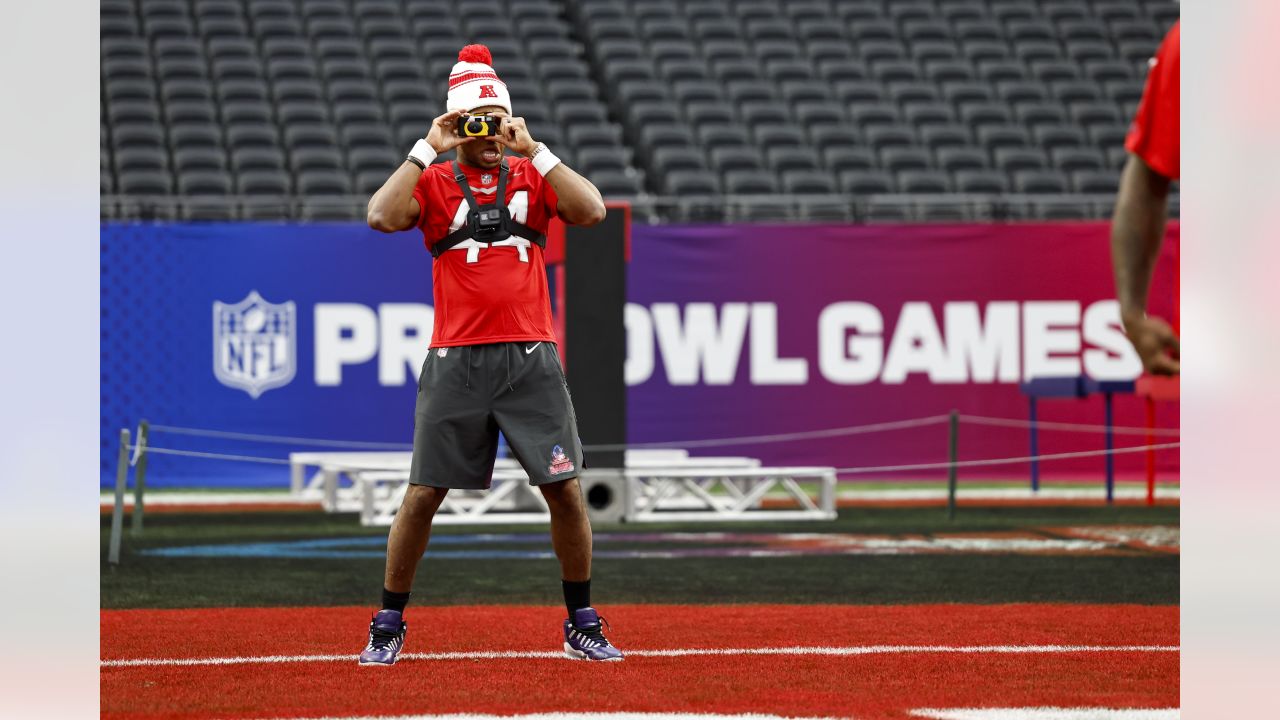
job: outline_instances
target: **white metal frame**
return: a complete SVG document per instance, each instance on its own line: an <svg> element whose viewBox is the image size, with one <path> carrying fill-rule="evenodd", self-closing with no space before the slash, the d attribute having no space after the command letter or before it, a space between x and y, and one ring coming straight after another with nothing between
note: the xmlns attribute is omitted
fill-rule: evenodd
<svg viewBox="0 0 1280 720"><path fill-rule="evenodd" d="M689 457L687 451L677 449L627 450L625 478L628 500L623 517L628 522L732 520L829 520L835 517L835 470L828 467L763 468L759 459L737 456ZM329 512L359 512L362 525L383 526L391 524L407 489L412 454L408 452L291 453L291 490L296 496L317 498ZM489 524L542 523L549 519L541 494L529 486L527 475L514 459L497 460L489 491L453 491L445 498L434 522L442 524ZM797 504L797 509L769 508L763 502L767 494L778 489ZM807 480L819 481L818 497L814 499L798 483ZM317 468L308 479L307 468Z"/></svg>

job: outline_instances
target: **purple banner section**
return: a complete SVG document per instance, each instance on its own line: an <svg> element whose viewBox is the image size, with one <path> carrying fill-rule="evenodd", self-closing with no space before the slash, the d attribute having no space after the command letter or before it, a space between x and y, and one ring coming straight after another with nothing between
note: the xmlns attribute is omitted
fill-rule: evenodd
<svg viewBox="0 0 1280 720"><path fill-rule="evenodd" d="M1101 381L1137 378L1141 366L1120 330L1109 257L1109 226L1105 223L903 226L639 226L634 228L627 308L630 441L652 442L801 432L946 414L953 409L971 415L1026 419L1029 405L1018 384L1030 378L1086 374ZM881 433L698 448L698 454L747 454L773 464L827 464L854 467L945 461L945 423ZM961 428L961 459L1014 457L1028 454L1027 429L966 425ZM1174 320L1179 227L1171 222L1152 286L1150 313ZM1097 397L1041 401L1040 420L1101 425L1104 402ZM1041 454L1102 449L1103 435L1044 430L1039 438ZM1044 475L1100 478L1102 457L1044 463ZM1115 422L1122 426L1145 426L1143 401L1128 394L1115 396ZM969 477L1025 477L1026 464L970 470ZM1143 468L1142 454L1117 456L1116 471L1131 476ZM1158 405L1157 427L1177 428L1178 404ZM1164 478L1177 469L1176 450L1158 455ZM1120 435L1116 447L1146 444L1143 435ZM943 473L916 472L902 477L937 477Z"/></svg>

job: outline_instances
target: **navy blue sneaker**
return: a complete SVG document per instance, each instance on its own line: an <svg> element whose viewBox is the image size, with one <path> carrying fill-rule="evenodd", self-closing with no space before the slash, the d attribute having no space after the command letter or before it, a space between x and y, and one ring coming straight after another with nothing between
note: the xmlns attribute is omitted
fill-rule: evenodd
<svg viewBox="0 0 1280 720"><path fill-rule="evenodd" d="M593 608L588 607L575 610L572 617L564 620L564 652L569 658L602 661L623 661L623 653L609 643L602 633L601 619Z"/></svg>
<svg viewBox="0 0 1280 720"><path fill-rule="evenodd" d="M371 621L368 644L359 657L359 666L389 666L394 664L400 651L403 647L408 625L402 621L402 615L399 611L384 609L377 613Z"/></svg>

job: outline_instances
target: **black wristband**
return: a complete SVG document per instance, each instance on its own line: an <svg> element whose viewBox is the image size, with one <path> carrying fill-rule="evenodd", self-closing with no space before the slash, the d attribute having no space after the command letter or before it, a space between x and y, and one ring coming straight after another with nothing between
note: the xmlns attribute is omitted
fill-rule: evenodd
<svg viewBox="0 0 1280 720"><path fill-rule="evenodd" d="M420 170L425 171L425 165L422 161L416 158L411 155L406 156L406 160L414 164L420 168Z"/></svg>

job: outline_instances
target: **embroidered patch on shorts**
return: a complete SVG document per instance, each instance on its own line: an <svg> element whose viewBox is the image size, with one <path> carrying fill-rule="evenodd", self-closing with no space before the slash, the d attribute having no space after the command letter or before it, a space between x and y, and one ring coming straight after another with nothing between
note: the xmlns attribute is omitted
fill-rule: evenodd
<svg viewBox="0 0 1280 720"><path fill-rule="evenodd" d="M447 354L448 348L439 348L437 351L437 357L444 358Z"/></svg>
<svg viewBox="0 0 1280 720"><path fill-rule="evenodd" d="M549 469L549 475L560 474L566 472L573 471L575 466L572 461L568 458L563 449L560 445L555 445L552 451L551 462Z"/></svg>

